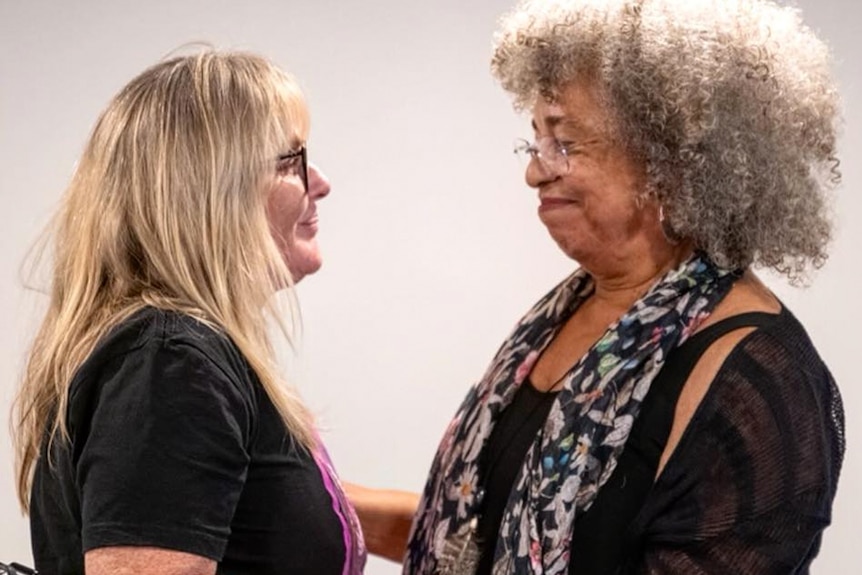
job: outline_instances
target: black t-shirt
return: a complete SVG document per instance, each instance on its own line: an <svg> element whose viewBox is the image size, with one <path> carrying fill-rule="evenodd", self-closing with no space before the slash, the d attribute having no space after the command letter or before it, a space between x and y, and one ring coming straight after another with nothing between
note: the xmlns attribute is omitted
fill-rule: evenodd
<svg viewBox="0 0 862 575"><path fill-rule="evenodd" d="M146 308L113 330L82 365L71 384L68 409L69 442L58 438L53 444L50 465L46 445L36 467L31 502L31 537L36 566L41 575L83 575L83 554L90 549L109 546L151 546L201 555L218 561L218 574L341 574L345 555L344 533L329 493L314 458L290 439L282 420L245 360L230 339L188 316Z"/></svg>

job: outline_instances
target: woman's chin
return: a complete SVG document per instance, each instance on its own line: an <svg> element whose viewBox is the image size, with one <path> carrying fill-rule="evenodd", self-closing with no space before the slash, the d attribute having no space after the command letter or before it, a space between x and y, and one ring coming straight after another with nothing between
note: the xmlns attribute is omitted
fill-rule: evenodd
<svg viewBox="0 0 862 575"><path fill-rule="evenodd" d="M294 283L299 283L304 278L317 272L322 267L322 259L319 257L313 257L305 258L290 265L289 267Z"/></svg>

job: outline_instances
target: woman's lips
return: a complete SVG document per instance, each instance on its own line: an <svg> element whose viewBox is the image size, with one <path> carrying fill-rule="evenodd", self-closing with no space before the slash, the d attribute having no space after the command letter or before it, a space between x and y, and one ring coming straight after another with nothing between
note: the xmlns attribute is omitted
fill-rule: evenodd
<svg viewBox="0 0 862 575"><path fill-rule="evenodd" d="M298 221L298 225L302 226L307 225L317 225L319 215L316 206L311 205L301 216Z"/></svg>
<svg viewBox="0 0 862 575"><path fill-rule="evenodd" d="M568 199L549 197L540 198L540 203L539 210L540 212L553 210L566 207L576 203L574 200Z"/></svg>
<svg viewBox="0 0 862 575"><path fill-rule="evenodd" d="M298 222L298 228L304 231L304 235L313 236L318 232L318 218L316 214L314 216L306 220Z"/></svg>

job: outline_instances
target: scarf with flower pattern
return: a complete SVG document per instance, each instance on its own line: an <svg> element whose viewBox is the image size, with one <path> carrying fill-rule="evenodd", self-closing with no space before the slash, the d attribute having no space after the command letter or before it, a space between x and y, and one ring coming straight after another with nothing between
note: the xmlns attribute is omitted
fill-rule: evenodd
<svg viewBox="0 0 862 575"><path fill-rule="evenodd" d="M510 493L495 549L493 574L562 574L567 572L575 514L588 508L614 470L642 402L669 352L686 340L729 290L737 275L714 265L703 253L696 253L678 268L668 273L625 313L568 372L540 434L529 450ZM548 293L522 318L496 355L484 376L470 391L446 431L431 468L429 476L412 529L403 574L473 574L478 550L471 540L481 493L477 493L480 456L497 419L526 379L539 356L566 321L595 288L591 277L580 269Z"/></svg>

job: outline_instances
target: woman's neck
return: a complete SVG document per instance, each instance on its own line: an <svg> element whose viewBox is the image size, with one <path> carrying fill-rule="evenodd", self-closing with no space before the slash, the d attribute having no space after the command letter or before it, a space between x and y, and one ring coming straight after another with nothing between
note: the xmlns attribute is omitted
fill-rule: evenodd
<svg viewBox="0 0 862 575"><path fill-rule="evenodd" d="M667 245L665 249L633 255L627 258L606 258L601 265L588 267L584 266L594 279L595 290L590 299L605 308L627 310L657 281L669 271L676 268L693 254L693 248L688 242L675 245Z"/></svg>

